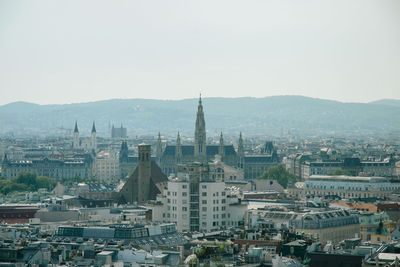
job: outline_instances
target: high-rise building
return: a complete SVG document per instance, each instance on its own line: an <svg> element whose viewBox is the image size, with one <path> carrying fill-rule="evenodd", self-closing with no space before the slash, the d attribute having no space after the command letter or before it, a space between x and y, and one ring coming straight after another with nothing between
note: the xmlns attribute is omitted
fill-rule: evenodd
<svg viewBox="0 0 400 267"><path fill-rule="evenodd" d="M178 166L178 173L176 177L170 178L163 194L158 196L157 201L151 208L153 212L153 221L160 222L175 222L179 231L211 231L241 225L244 221L244 216L247 209L247 204L242 204L240 200L235 196L231 195L229 190L225 188L225 183L222 178L218 178L218 167L211 163L203 163L195 162L190 164Z"/></svg>

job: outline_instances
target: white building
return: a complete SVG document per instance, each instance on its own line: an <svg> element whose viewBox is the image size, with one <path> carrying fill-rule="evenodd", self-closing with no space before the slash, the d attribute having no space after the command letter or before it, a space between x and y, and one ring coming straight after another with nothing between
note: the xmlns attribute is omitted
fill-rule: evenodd
<svg viewBox="0 0 400 267"><path fill-rule="evenodd" d="M315 175L310 177L304 182L296 184L294 188L288 188L288 194L297 197L304 197L308 195L321 196L328 196L326 195L338 196L342 198L382 198L388 195L394 191L400 189L400 183L392 183L387 178L381 177L371 177L349 176L319 176Z"/></svg>
<svg viewBox="0 0 400 267"><path fill-rule="evenodd" d="M189 165L179 165L177 177L170 177L168 184L162 195L157 198L157 204L151 207L153 211L153 221L160 222L174 222L177 226L178 231L212 231L242 224L247 208L247 204L242 204L238 198L230 195L230 191L225 187L225 183L218 179L215 179L210 164L193 163Z"/></svg>
<svg viewBox="0 0 400 267"><path fill-rule="evenodd" d="M97 179L103 181L110 181L116 178L118 178L120 173L119 168L119 158L117 154L117 153L109 151L100 151L96 156L93 166L93 176Z"/></svg>

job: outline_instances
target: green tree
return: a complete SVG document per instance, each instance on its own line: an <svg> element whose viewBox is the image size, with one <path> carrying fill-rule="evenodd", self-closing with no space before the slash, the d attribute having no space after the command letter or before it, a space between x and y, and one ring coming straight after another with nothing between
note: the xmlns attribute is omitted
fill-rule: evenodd
<svg viewBox="0 0 400 267"><path fill-rule="evenodd" d="M22 184L26 185L28 186L33 188L31 189L34 189L36 182L36 178L38 177L34 174L25 172L21 172L17 177L15 181L17 182L15 183Z"/></svg>
<svg viewBox="0 0 400 267"><path fill-rule="evenodd" d="M282 187L287 188L287 186L289 182L293 183L296 181L296 177L292 174L288 172L282 164L274 166L273 166L268 169L259 179L269 179L276 180Z"/></svg>

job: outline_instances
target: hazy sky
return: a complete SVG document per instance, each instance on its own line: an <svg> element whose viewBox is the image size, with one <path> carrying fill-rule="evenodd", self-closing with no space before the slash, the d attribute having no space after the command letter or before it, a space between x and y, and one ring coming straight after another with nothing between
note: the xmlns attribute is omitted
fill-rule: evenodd
<svg viewBox="0 0 400 267"><path fill-rule="evenodd" d="M41 104L83 102L114 98L141 98L176 99L197 97L200 91L206 97L222 96L227 97L249 96L260 97L275 95L300 95L344 101L366 102L383 98L400 98L400 0L299 0L187 1L148 0L136 1L30 1L0 0L0 104L16 101L27 101Z"/></svg>

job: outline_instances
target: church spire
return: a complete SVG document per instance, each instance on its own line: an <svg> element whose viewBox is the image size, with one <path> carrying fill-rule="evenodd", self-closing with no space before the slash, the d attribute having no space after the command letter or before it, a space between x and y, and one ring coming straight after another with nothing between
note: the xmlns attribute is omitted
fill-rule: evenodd
<svg viewBox="0 0 400 267"><path fill-rule="evenodd" d="M177 135L176 146L175 156L176 164L177 164L181 163L182 159L182 150L180 134L179 131Z"/></svg>
<svg viewBox="0 0 400 267"><path fill-rule="evenodd" d="M78 149L80 147L79 132L78 128L77 121L75 121L75 126L73 136L73 147L74 149Z"/></svg>
<svg viewBox="0 0 400 267"><path fill-rule="evenodd" d="M156 154L157 162L159 165L160 167L162 155L163 152L162 149L162 144L161 135L159 131L158 135L156 151Z"/></svg>
<svg viewBox="0 0 400 267"><path fill-rule="evenodd" d="M96 130L95 123L93 120L93 123L91 133L96 133Z"/></svg>
<svg viewBox="0 0 400 267"><path fill-rule="evenodd" d="M244 148L243 143L242 134L240 131L240 134L238 144L238 157L237 155L238 163L238 168L244 169Z"/></svg>
<svg viewBox="0 0 400 267"><path fill-rule="evenodd" d="M79 133L78 128L77 121L75 121L74 133Z"/></svg>
<svg viewBox="0 0 400 267"><path fill-rule="evenodd" d="M223 161L225 156L225 149L223 136L222 131L220 135L219 146L219 154L221 158L221 161Z"/></svg>
<svg viewBox="0 0 400 267"><path fill-rule="evenodd" d="M195 143L194 152L195 160L202 162L203 162L207 161L206 150L206 137L205 122L203 109L201 96L201 94L199 98L198 109L196 118L195 133Z"/></svg>

